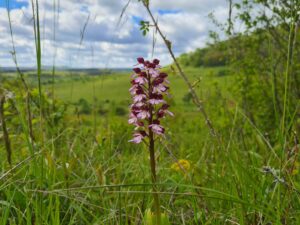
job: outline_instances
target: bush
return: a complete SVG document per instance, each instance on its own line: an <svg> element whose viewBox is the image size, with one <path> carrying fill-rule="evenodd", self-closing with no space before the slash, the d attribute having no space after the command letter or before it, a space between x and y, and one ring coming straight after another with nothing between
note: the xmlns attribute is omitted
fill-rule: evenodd
<svg viewBox="0 0 300 225"><path fill-rule="evenodd" d="M229 70L227 69L222 69L218 71L217 76L225 76L230 74Z"/></svg>
<svg viewBox="0 0 300 225"><path fill-rule="evenodd" d="M182 99L184 103L190 103L190 102L192 99L192 95L189 91L187 94L186 93Z"/></svg>
<svg viewBox="0 0 300 225"><path fill-rule="evenodd" d="M119 116L123 116L127 114L127 110L125 108L121 107L116 107L115 112L116 115Z"/></svg>
<svg viewBox="0 0 300 225"><path fill-rule="evenodd" d="M91 114L92 109L91 108L90 104L88 103L86 99L82 99L81 97L76 105L78 106L78 113L81 114Z"/></svg>

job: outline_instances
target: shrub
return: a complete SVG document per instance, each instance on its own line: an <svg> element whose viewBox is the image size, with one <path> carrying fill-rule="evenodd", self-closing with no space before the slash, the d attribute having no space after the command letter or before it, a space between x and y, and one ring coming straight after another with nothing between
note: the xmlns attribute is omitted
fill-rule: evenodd
<svg viewBox="0 0 300 225"><path fill-rule="evenodd" d="M123 116L127 114L127 110L125 108L121 107L116 107L115 112L116 115L119 116Z"/></svg>

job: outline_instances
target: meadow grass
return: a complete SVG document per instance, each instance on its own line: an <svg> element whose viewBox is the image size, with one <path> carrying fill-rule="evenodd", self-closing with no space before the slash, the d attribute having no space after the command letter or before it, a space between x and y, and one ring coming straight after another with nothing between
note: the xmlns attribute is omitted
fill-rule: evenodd
<svg viewBox="0 0 300 225"><path fill-rule="evenodd" d="M143 219L152 204L150 169L146 147L128 143L133 130L127 123L127 112L130 96L128 92L130 72L111 75L93 76L67 76L54 84L55 96L58 100L54 103L43 94L45 112L48 104L54 104L56 109L48 117L59 118L57 123L44 121L44 135L39 131L39 104L33 106L34 143L29 139L23 98L18 89L14 89L16 96L6 108L12 146L12 167L5 160L1 160L0 191L0 224L148 224ZM186 71L195 83L195 88L205 105L213 122L223 138L222 146L210 136L208 128L191 101L186 98L188 91L180 77L169 71L172 91L171 110L175 113L175 117L166 120L166 138L158 146L157 153L159 182L158 184L161 201L161 211L167 215L171 224L282 224L286 218L289 224L299 224L299 201L296 168L294 173L281 175L276 170L280 164L279 156L282 151L279 146L266 140L259 129L244 115L238 104L238 99L234 96L233 79L230 75L218 76L219 68L194 69L188 67ZM171 169L177 159L185 159L191 164L191 168L185 171ZM86 99L92 110L88 113L78 113L76 105L80 99ZM0 154L2 159L6 158L4 146L0 145ZM43 91L51 93L51 85L44 84ZM33 100L38 97L38 91L32 90ZM116 107L123 107L125 112L117 113ZM65 104L70 110L58 110Z"/></svg>
<svg viewBox="0 0 300 225"><path fill-rule="evenodd" d="M59 82L55 83L55 88L57 96L60 98L73 103L77 101L81 98L84 98L92 103L94 94L97 99L103 101L108 100L117 102L130 101L130 95L128 95L128 90L130 86L129 78L131 74L130 72L125 72L121 74L94 76L77 76L70 86L70 80L66 80L66 82ZM231 87L229 82L233 81L231 76L218 76L218 71L222 70L222 67L218 68L187 68L187 72L191 80L195 82L197 91L201 97L208 96L213 93L216 86L224 93L225 91L227 95L231 93L226 90ZM172 88L171 92L173 100L178 103L176 106L185 104L182 100L184 96L188 93L188 89L180 76L169 71L170 69L165 70L170 73L169 79L172 84ZM95 94L93 91L93 85L95 88ZM185 107L190 107L188 103Z"/></svg>
<svg viewBox="0 0 300 225"><path fill-rule="evenodd" d="M146 146L129 143L133 132L127 121L130 96L128 92L130 73L124 73L94 76L56 71L54 55L52 71L43 71L39 11L38 1L31 0L37 67L36 71L22 74L18 67L17 56L15 50L12 24L10 18L9 1L6 1L13 50L12 54L19 78L10 73L1 75L1 84L0 97L6 101L1 106L1 120L5 120L5 127L0 135L0 156L1 160L0 181L0 224L36 225L85 224L137 224L154 225L151 219L151 209L153 204L152 187L148 154ZM285 125L288 103L290 58L288 56L285 76L283 113L281 130L273 131L274 137L267 135L268 130L262 130L260 124L254 124L240 104L242 96L235 96L236 82L234 77L223 72L228 68L183 68L204 106L219 135L220 141L211 136L205 120L195 106L186 84L181 77L170 69L164 68L170 75L172 97L169 101L175 116L164 121L166 128L166 137L157 143L156 155L158 175L158 185L163 225L176 224L300 224L299 205L299 183L298 142L293 143L295 149L286 149L288 141L286 127L293 125ZM170 43L162 33L152 16L155 25L165 42L174 60ZM184 169L176 169L178 159L187 162L189 166ZM7 147L4 143L10 143L12 155L11 164L7 153ZM79 51L84 38L84 32L89 16L80 35ZM59 8L54 0L54 17ZM290 35L288 49L292 48L292 35ZM143 2L150 12L147 1ZM56 25L54 20L54 42Z"/></svg>

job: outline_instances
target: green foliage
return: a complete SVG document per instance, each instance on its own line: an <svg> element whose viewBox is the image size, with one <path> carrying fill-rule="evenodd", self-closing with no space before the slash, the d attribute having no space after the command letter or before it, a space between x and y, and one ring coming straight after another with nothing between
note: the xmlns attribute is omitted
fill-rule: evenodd
<svg viewBox="0 0 300 225"><path fill-rule="evenodd" d="M143 35L146 36L149 31L149 27L150 25L149 21L140 21L140 30L141 30Z"/></svg>
<svg viewBox="0 0 300 225"><path fill-rule="evenodd" d="M124 109L126 108L120 107L116 107L115 111L116 115L121 116L127 115L128 114L128 110Z"/></svg>
<svg viewBox="0 0 300 225"><path fill-rule="evenodd" d="M72 110L62 111L63 106L58 99L53 114L62 112L62 118L53 126L46 124L46 134L35 132L35 151L45 150L36 156L36 161L25 161L12 175L1 178L0 193L1 200L0 215L3 223L32 224L32 220L38 218L46 224L124 224L128 223L135 224L153 220L144 218L151 205L151 191L148 161L148 153L143 146L139 146L128 143L132 131L127 122L127 115L120 115L116 110L126 109L129 103L128 82L129 74L94 78L83 83L80 79L72 80L72 86L67 82L55 83L56 96L69 104L68 108L79 102L90 105L92 112L100 108L109 111L101 115L97 113L95 122L92 114L82 114L78 117ZM217 129L221 132L224 141L221 152L216 141L211 139L205 123L191 102L187 104L181 101L188 92L183 81L178 77L171 74L173 102L170 109L176 116L164 122L167 128L165 143L177 158L189 160L191 167L187 174L171 169L175 159L159 144L160 153L158 165L162 206L167 220L172 224L192 224L196 221L203 224L223 224L234 217L236 222L247 224L257 224L261 219L264 224L277 221L277 214L285 215L284 208L292 202L294 208L299 206L296 193L279 182L275 187L272 175L260 172L268 160L275 169L279 166L273 152L277 147L270 150L263 136L244 118L243 114L237 112L239 103L235 101L231 87L235 77L230 74L226 76L217 76L221 68L199 69L185 68L191 80L202 80L194 87L204 101L208 112ZM26 124L20 126L20 121L25 121L26 115L25 101L21 95L6 109L10 114L7 124L11 133L13 149L13 166L30 156L30 143L26 142ZM34 98L38 97L38 92L33 90L32 110L35 130L39 129L39 110ZM279 211L268 206L276 204L280 197L279 193L289 193L290 197L283 201ZM19 96L19 88L12 81L4 83L7 89L14 90L15 95ZM38 187L35 171L44 173L43 187ZM2 174L8 170L7 161L1 161ZM5 151L0 144L0 157L4 158ZM38 203L39 198L43 203L43 212L41 212ZM92 85L95 85L96 102L93 96ZM41 158L45 162L43 166L36 164ZM48 96L43 94L45 101L51 103ZM46 91L51 89L51 85L42 87ZM281 175L289 182L290 176ZM37 190L45 191L41 196ZM73 88L78 90L71 95ZM216 210L219 214L209 213ZM45 142L41 142L43 134ZM290 177L298 178L298 174ZM298 217L293 217L296 222Z"/></svg>
<svg viewBox="0 0 300 225"><path fill-rule="evenodd" d="M271 140L276 141L282 138L283 133L292 131L288 127L282 128L283 124L290 124L289 126L294 123L294 115L298 114L298 103L297 99L300 93L299 72L296 68L299 67L300 55L299 49L294 45L300 41L299 31L295 29L293 19L297 20L296 16L292 19L291 17L298 6L286 4L281 1L271 1L265 0L260 2L250 1L244 2L237 7L239 18L247 27L247 35L243 34L238 34L227 42L230 49L232 70L235 74L237 86L236 90L245 111L245 112L259 128L270 135ZM250 13L256 9L254 7L265 6L274 13L269 15L260 10L256 14ZM281 128L281 132L277 131Z"/></svg>
<svg viewBox="0 0 300 225"><path fill-rule="evenodd" d="M78 113L81 114L91 114L92 110L92 109L90 105L86 99L81 98L77 101L79 102L76 104L78 108Z"/></svg>
<svg viewBox="0 0 300 225"><path fill-rule="evenodd" d="M226 41L181 56L179 61L188 67L183 68L193 82L193 87L202 100L211 119L221 138L221 143L211 136L205 122L191 101L191 95L182 79L169 70L172 97L170 110L176 115L165 120L166 136L162 143L157 144L159 180L158 186L162 209L162 224L292 224L300 224L299 177L299 135L300 130L299 111L299 47L299 35L295 32L293 20L298 21L296 10L299 4L289 4L285 1L267 0L254 1L246 0L235 6L237 17L245 23L247 30L244 34L235 34ZM149 174L148 155L145 146L128 143L132 131L127 122L127 108L129 104L129 74L114 74L93 77L82 73L69 76L67 71L55 76L55 82L49 82L51 77L40 75L38 83L35 75L25 75L28 91L15 76L1 76L0 88L12 93L4 105L5 119L12 147L12 166L7 161L2 129L0 132L0 184L0 224L49 224L53 225L90 224L153 224L151 181ZM272 18L251 12L261 5L273 10ZM174 169L177 159L183 159L191 165L186 170ZM55 96L51 91L53 87Z"/></svg>
<svg viewBox="0 0 300 225"><path fill-rule="evenodd" d="M182 99L182 101L186 103L190 103L192 99L192 95L189 91L187 94L186 93Z"/></svg>
<svg viewBox="0 0 300 225"><path fill-rule="evenodd" d="M204 66L202 67L207 67L224 66L228 60L228 58L221 44L201 49L196 49L194 52L182 54L179 58L180 63L185 66L199 67Z"/></svg>
<svg viewBox="0 0 300 225"><path fill-rule="evenodd" d="M275 1L271 0L255 1L251 0L233 4L236 15L232 20L232 24L221 24L216 21L217 26L226 33L228 25L234 30L234 24L244 24L246 28L245 33L236 33L229 37L229 39L224 41L218 41L214 44L206 48L194 50L194 52L183 54L178 58L182 65L193 67L218 66L227 65L227 67L219 70L216 74L218 76L224 76L230 74L234 75L235 80L232 89L234 92L236 102L239 102L245 113L257 127L264 132L269 134L272 141L277 141L281 138L278 130L282 124L290 124L288 128L281 128L288 132L293 125L294 117L299 114L299 105L298 101L300 94L299 72L300 52L297 46L300 41L300 33L295 24L299 17L299 4L288 4L283 1ZM265 9L270 10L267 14ZM187 95L184 99L188 100Z"/></svg>
<svg viewBox="0 0 300 225"><path fill-rule="evenodd" d="M144 225L156 225L159 223L156 223L156 218L155 214L152 213L150 209L147 209L145 212L144 221ZM166 214L164 213L162 213L161 218L160 224L163 225L170 225L170 223Z"/></svg>
<svg viewBox="0 0 300 225"><path fill-rule="evenodd" d="M221 69L217 72L217 76L223 76L230 75L231 71L228 69Z"/></svg>

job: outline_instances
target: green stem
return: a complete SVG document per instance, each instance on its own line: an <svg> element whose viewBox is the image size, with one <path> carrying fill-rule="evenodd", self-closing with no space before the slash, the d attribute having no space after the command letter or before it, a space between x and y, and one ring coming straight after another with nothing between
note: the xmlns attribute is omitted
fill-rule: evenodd
<svg viewBox="0 0 300 225"><path fill-rule="evenodd" d="M35 40L36 54L37 70L38 86L39 96L40 118L40 124L41 140L42 146L44 143L44 139L43 118L43 107L42 88L41 79L42 69L42 65L41 56L42 58L41 49L41 40L40 29L39 8L39 2L40 1L36 0L34 4L34 0L31 0L32 6L34 33ZM42 223L43 213L44 208L43 205L43 195L38 195L37 204L37 216L36 214L38 224ZM38 187L41 188L43 187L44 177L44 160L43 156L41 157L40 158L40 166L39 171L40 171L38 183Z"/></svg>
<svg viewBox="0 0 300 225"><path fill-rule="evenodd" d="M155 154L154 136L152 131L150 129L149 132L149 137L150 141L149 146L150 160L151 174L152 182L153 186L152 186L154 202L155 215L156 223L154 224L159 225L160 225L161 218L160 207L160 203L157 185L156 167Z"/></svg>
<svg viewBox="0 0 300 225"><path fill-rule="evenodd" d="M292 39L294 28L294 22L293 20L290 26L290 29L288 45L287 60L286 64L285 79L284 99L283 111L282 122L282 134L284 138L284 145L285 147L286 137L286 126L285 128L286 115L289 102L288 95L289 80L290 66L292 51L291 46L292 48Z"/></svg>
<svg viewBox="0 0 300 225"><path fill-rule="evenodd" d="M4 94L3 95L0 99L0 121L2 125L3 137L7 154L7 160L11 168L12 164L12 162L11 157L12 153L10 141L8 131L6 125L5 113L4 110L5 98Z"/></svg>
<svg viewBox="0 0 300 225"><path fill-rule="evenodd" d="M157 185L156 165L155 154L155 144L153 131L149 128L148 133L149 131L149 146L150 160L151 174L152 184L152 189L154 201L155 221L155 225L160 225L161 220L160 205L158 190ZM150 103L149 106L150 115L149 120L149 125L153 123L153 107ZM152 91L152 89L150 76L148 73L148 86L149 96L151 95Z"/></svg>

